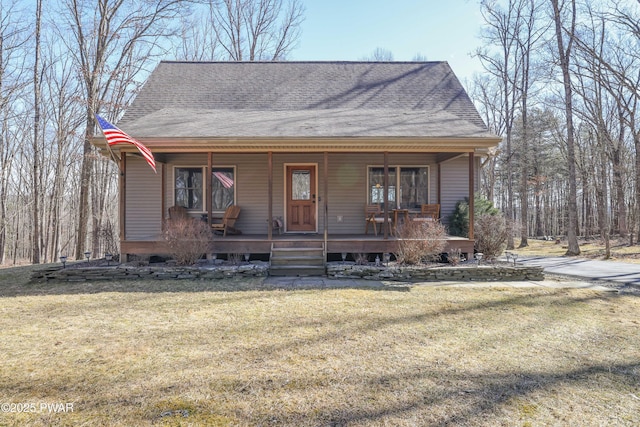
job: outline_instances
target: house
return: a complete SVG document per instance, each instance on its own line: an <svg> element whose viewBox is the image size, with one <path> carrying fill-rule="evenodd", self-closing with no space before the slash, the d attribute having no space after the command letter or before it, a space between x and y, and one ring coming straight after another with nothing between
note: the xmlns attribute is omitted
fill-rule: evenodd
<svg viewBox="0 0 640 427"><path fill-rule="evenodd" d="M269 254L274 242L288 242L291 247L319 241L326 254L355 253L386 253L394 251L393 216L420 209L421 204L436 203L441 205L441 219L445 222L459 200L471 196L477 188L480 157L501 140L491 134L447 62L160 62L117 126L152 150L159 168L156 175L130 145L114 146L120 162L120 230L122 254L153 254L167 252L162 239L163 224L172 205L187 207L190 216L211 222L222 216L229 204L242 207L236 226L243 234L222 236L212 234L212 253L238 253ZM389 222L378 234L365 230L365 206L377 203ZM473 224L468 239L450 238L447 248L460 248L463 253L473 253ZM106 152L105 139L97 136L92 143ZM390 203L382 203L386 192Z"/></svg>

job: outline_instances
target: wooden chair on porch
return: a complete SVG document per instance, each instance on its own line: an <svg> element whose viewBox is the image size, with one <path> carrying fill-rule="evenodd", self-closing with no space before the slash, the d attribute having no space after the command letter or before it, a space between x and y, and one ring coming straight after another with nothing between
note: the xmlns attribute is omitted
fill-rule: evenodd
<svg viewBox="0 0 640 427"><path fill-rule="evenodd" d="M365 234L368 234L369 225L373 225L374 235L377 235L378 231L378 223L382 228L385 220L383 212L379 204L371 204L365 206L365 219L366 223L365 228ZM392 221L388 220L388 224L390 225Z"/></svg>
<svg viewBox="0 0 640 427"><path fill-rule="evenodd" d="M241 231L234 228L235 223L239 216L240 212L240 207L235 205L231 205L226 209L222 219L220 223L212 223L211 225L214 232L221 232L224 237L227 233L236 234L241 234Z"/></svg>
<svg viewBox="0 0 640 427"><path fill-rule="evenodd" d="M421 212L417 216L412 219L415 221L435 221L439 220L440 212L440 204L421 204Z"/></svg>

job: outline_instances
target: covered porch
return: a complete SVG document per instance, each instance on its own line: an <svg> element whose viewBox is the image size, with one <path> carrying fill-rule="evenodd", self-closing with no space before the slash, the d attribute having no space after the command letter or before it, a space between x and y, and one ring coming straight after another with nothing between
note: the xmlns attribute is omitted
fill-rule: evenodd
<svg viewBox="0 0 640 427"><path fill-rule="evenodd" d="M278 151L235 153L224 150L205 153L157 153L157 158L162 162L154 184L136 178L147 171L143 160L134 155L123 155L121 169L128 171L120 179L121 233L121 251L122 255L168 254L160 232L172 206L179 205L178 170L198 171L202 184L202 203L189 210L189 215L214 225L225 212L214 205L214 200L239 206L242 212L235 225L242 234L212 235L210 254L269 254L274 243L304 246L305 242L316 245L321 243L326 255L347 253L352 254L394 253L397 245L394 230L399 211L415 213L419 203L436 203L442 206L441 221L445 222L458 200L468 196L470 215L473 219L478 159L475 150L461 147L456 151L434 150L434 146L399 153L383 151L379 145L375 151L369 142L367 152L355 153L349 149L304 153L290 149ZM419 187L423 193L422 199L403 197L402 173L415 175L415 171L424 171L425 181ZM468 238L448 236L446 250L457 249L466 254L473 254L474 228L471 220ZM380 207L380 216L387 219L378 225L377 235L370 228L366 235L365 206L376 202ZM292 195L292 175L301 171L301 179L307 187L297 196ZM140 204L141 196L155 185L164 197ZM215 178L218 171L229 171L234 184L227 189ZM154 216L161 213L159 222L134 222L130 219ZM218 193L228 194L228 199L216 198ZM373 170L378 172L376 185L372 176ZM279 219L283 226L276 229Z"/></svg>
<svg viewBox="0 0 640 427"><path fill-rule="evenodd" d="M242 208L236 226L242 234L212 235L210 254L269 254L273 243L304 247L305 242L316 245L320 242L328 257L332 254L373 254L394 253L398 244L394 232L399 210L413 214L420 208L416 203L436 203L443 207L440 220L445 221L458 200L468 196L470 213L473 219L473 202L476 183L478 156L467 148L454 152L436 151L432 148L400 153L370 150L366 152L291 152L241 153L219 152L175 154L158 152L157 157L162 161L156 184L163 197L147 204L140 204L140 197L150 184L133 178L139 169L146 172L143 160L131 155L122 156L122 169L129 172L121 177L121 248L123 255L167 254L159 228L153 229L150 222L130 222L128 218L142 217L140 209L146 209L148 218L161 211L161 220L157 225L163 227L171 207L179 204L178 170L201 171L203 201L199 208L189 209L189 215L214 225L225 212L213 205L219 191L228 194L229 202ZM423 193L422 199L403 197L402 173L414 173L423 170L426 177L420 188ZM469 238L447 237L446 251L457 249L466 254L473 254L474 228L472 220L469 226ZM387 221L379 223L377 235L370 228L366 235L365 206L375 202L380 206L380 216ZM297 197L292 194L292 174L301 171L301 179L307 187ZM232 186L226 189L216 178L218 171L231 171ZM372 170L377 170L376 184L372 176ZM276 228L278 221L283 225Z"/></svg>

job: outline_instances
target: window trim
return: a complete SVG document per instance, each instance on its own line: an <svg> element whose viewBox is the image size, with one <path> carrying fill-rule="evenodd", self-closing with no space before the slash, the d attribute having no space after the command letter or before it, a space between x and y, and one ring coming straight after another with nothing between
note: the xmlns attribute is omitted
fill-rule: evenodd
<svg viewBox="0 0 640 427"><path fill-rule="evenodd" d="M431 203L431 187L432 183L431 170L430 165L401 164L389 165L388 168L390 175L393 169L396 175L395 183L389 182L390 186L395 184L396 194L395 206L389 208L395 210L398 206L398 197L400 196L401 184L400 180L401 178L400 173L402 168L425 168L427 171L427 203ZM374 168L379 168L384 169L384 165L374 164L367 164L365 188L366 186L366 204L372 203L370 200L370 188L369 188L371 169Z"/></svg>
<svg viewBox="0 0 640 427"><path fill-rule="evenodd" d="M208 199L206 193L206 167L202 166L194 165L173 165L172 190L173 205L177 204L176 203L176 183L177 169L196 169L200 168L202 176L203 201L202 206L202 210L194 209L187 208L189 212L199 213L203 213L207 212L206 208Z"/></svg>
<svg viewBox="0 0 640 427"><path fill-rule="evenodd" d="M233 189L233 205L237 205L237 165L219 165L215 164L217 165L212 165L211 172L212 177L211 178L213 181L213 172L217 169L232 169L233 171L234 182ZM214 209L212 205L212 213L224 213L225 209ZM211 189L213 191L213 185ZM208 196L211 197L211 195Z"/></svg>

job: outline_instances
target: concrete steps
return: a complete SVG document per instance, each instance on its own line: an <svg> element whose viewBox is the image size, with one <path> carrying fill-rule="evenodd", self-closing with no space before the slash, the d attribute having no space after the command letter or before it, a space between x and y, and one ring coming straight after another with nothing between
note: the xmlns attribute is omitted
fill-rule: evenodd
<svg viewBox="0 0 640 427"><path fill-rule="evenodd" d="M274 242L271 249L269 274L273 276L322 276L326 275L324 244L320 242Z"/></svg>

